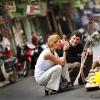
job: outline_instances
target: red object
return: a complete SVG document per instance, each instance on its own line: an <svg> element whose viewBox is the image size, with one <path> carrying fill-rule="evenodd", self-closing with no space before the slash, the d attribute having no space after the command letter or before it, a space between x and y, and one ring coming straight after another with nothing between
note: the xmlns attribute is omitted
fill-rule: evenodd
<svg viewBox="0 0 100 100"><path fill-rule="evenodd" d="M30 5L30 13L31 13L35 10L34 5Z"/></svg>
<svg viewBox="0 0 100 100"><path fill-rule="evenodd" d="M8 50L4 52L2 52L3 56L7 56L5 57L10 58L12 57L12 53L11 49L9 50Z"/></svg>

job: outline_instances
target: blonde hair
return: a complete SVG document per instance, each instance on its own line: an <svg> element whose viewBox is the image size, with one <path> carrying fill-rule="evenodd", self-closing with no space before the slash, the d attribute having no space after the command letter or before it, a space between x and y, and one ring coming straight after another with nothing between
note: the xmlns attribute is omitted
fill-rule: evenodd
<svg viewBox="0 0 100 100"><path fill-rule="evenodd" d="M55 43L60 39L62 38L58 35L52 35L50 36L49 36L47 41L48 45L49 48L50 46L50 49L53 45Z"/></svg>

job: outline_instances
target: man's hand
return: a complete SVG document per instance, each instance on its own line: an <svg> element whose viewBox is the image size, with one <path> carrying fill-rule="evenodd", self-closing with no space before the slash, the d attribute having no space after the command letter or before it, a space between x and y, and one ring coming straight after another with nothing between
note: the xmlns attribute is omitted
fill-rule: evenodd
<svg viewBox="0 0 100 100"><path fill-rule="evenodd" d="M88 48L87 47L86 53L87 51L87 55L92 55L93 53L92 49Z"/></svg>
<svg viewBox="0 0 100 100"><path fill-rule="evenodd" d="M88 48L86 49L88 50L83 51L81 55L82 56L84 57L89 55L93 55L93 53L92 49Z"/></svg>
<svg viewBox="0 0 100 100"><path fill-rule="evenodd" d="M65 41L63 45L63 49L64 51L68 50L70 46L68 41Z"/></svg>

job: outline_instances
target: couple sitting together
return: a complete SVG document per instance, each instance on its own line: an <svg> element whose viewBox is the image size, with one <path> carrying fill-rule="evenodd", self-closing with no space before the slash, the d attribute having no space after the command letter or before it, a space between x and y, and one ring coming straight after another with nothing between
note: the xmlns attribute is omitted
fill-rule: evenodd
<svg viewBox="0 0 100 100"><path fill-rule="evenodd" d="M40 85L45 87L45 94L48 95L54 94L60 92L60 84L62 79L67 80L68 86L65 88L70 87L70 90L73 86L73 84L78 74L81 64L81 55L87 55L87 57L86 61L84 65L83 71L85 75L86 78L88 74L88 73L91 68L93 57L93 53L91 49L89 47L83 54L83 46L81 44L81 34L79 32L75 31L71 36L69 40L60 39L62 38L58 35L57 34L49 36L47 42L48 47L42 51L39 57L35 66L35 74L34 72L36 82ZM60 53L57 53L58 49L64 49L60 52L63 52L62 57L59 57L58 54ZM80 82L78 83L81 83L81 78L79 80Z"/></svg>

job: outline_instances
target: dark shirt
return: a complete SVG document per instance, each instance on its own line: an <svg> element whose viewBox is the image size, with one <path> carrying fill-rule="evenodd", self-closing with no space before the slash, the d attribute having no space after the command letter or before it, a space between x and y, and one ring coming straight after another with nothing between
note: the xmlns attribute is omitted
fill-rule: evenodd
<svg viewBox="0 0 100 100"><path fill-rule="evenodd" d="M70 49L69 47L68 52L66 58L68 63L79 62L81 62L81 54L83 50L83 46L80 44L78 44L78 45L74 47L70 46Z"/></svg>

